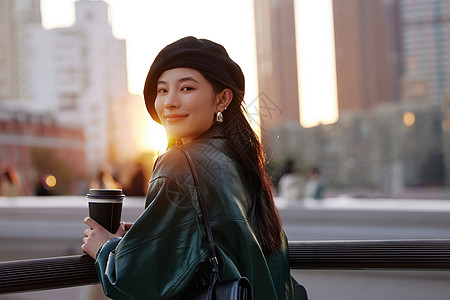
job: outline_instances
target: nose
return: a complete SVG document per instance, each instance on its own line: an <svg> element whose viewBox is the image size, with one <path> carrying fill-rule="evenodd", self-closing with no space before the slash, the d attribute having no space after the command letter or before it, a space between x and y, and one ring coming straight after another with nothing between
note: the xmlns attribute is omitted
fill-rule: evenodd
<svg viewBox="0 0 450 300"><path fill-rule="evenodd" d="M164 103L164 107L165 109L169 109L178 108L180 104L178 96L176 92L169 92L165 99Z"/></svg>

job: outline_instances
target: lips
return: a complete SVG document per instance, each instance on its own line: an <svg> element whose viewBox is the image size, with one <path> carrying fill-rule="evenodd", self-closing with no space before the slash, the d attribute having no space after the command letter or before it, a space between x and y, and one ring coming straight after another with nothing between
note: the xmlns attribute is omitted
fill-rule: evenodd
<svg viewBox="0 0 450 300"><path fill-rule="evenodd" d="M187 114L167 114L162 116L166 119L166 121L170 122L177 121L181 120L187 117L189 115Z"/></svg>

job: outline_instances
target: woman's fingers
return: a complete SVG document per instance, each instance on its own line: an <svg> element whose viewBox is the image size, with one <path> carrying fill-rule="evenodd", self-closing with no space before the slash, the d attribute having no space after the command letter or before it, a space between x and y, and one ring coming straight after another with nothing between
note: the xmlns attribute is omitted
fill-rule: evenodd
<svg viewBox="0 0 450 300"><path fill-rule="evenodd" d="M115 234L115 236L120 236L120 237L124 235L126 233L125 228L125 224L124 222L120 222L120 224Z"/></svg>
<svg viewBox="0 0 450 300"><path fill-rule="evenodd" d="M125 227L125 231L127 231L132 227L134 223L130 222L124 222Z"/></svg>
<svg viewBox="0 0 450 300"><path fill-rule="evenodd" d="M101 225L93 219L89 217L87 217L83 220L86 225L90 227L90 228L84 230L84 234L83 243L81 246L81 250L95 259L97 253L99 248L110 239L113 235L109 232ZM118 232L125 231L125 227L122 223Z"/></svg>
<svg viewBox="0 0 450 300"><path fill-rule="evenodd" d="M85 217L83 221L87 225L92 229L103 228L100 224L90 217Z"/></svg>
<svg viewBox="0 0 450 300"><path fill-rule="evenodd" d="M86 244L82 244L81 246L81 250L86 254L90 255L92 258L92 256L89 252L89 250Z"/></svg>
<svg viewBox="0 0 450 300"><path fill-rule="evenodd" d="M85 229L83 233L84 233L84 236L88 237L90 233L92 230L93 229L87 228L89 229Z"/></svg>

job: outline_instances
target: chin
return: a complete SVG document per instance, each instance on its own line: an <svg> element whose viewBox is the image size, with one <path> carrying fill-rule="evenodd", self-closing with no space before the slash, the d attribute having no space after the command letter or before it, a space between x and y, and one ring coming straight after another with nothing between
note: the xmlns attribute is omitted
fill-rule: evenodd
<svg viewBox="0 0 450 300"><path fill-rule="evenodd" d="M179 131L171 130L166 129L166 133L169 138L172 139L176 140L181 139L183 135L182 134L181 135Z"/></svg>

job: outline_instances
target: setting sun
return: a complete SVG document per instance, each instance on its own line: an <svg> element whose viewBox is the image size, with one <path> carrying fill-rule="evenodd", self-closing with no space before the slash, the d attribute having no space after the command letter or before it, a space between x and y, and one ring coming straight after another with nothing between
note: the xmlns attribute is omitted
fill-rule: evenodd
<svg viewBox="0 0 450 300"><path fill-rule="evenodd" d="M145 144L147 148L152 149L157 152L158 155L166 151L167 147L167 138L166 133L163 126L156 123L156 122L149 120L147 125L147 129L148 133L146 136L148 137Z"/></svg>

